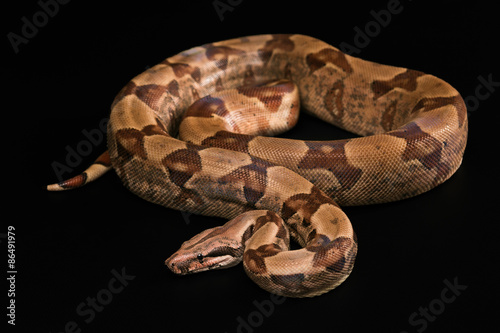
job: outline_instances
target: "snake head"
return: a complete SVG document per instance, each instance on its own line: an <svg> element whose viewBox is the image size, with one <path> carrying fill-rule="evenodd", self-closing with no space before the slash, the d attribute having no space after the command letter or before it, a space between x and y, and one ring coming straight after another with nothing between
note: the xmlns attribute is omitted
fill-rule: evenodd
<svg viewBox="0 0 500 333"><path fill-rule="evenodd" d="M182 275L223 268L228 268L236 265L241 262L243 255L244 248L240 241L236 239L232 239L224 235L225 231L222 227L208 229L182 244L181 248L164 262L173 273Z"/></svg>

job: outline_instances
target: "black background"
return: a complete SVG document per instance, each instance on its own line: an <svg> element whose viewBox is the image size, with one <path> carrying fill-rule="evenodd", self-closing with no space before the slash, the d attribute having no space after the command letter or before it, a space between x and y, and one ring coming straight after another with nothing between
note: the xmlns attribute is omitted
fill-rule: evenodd
<svg viewBox="0 0 500 333"><path fill-rule="evenodd" d="M498 18L496 7L479 2L400 0L401 12L391 16L389 24L378 31L360 49L359 58L410 68L437 75L452 84L470 102L469 140L462 166L450 180L422 196L390 204L345 208L359 238L359 252L353 273L338 289L313 299L282 299L262 316L255 302L269 306L272 297L253 283L239 266L230 269L179 277L164 267L163 262L184 241L204 229L225 223L220 219L191 215L151 204L126 191L113 171L83 189L61 193L47 193L44 185L58 181L52 163L65 163L68 146L74 149L86 138L82 131L98 129L100 121L108 116L110 104L117 92L135 75L176 53L201 44L247 35L266 33L299 33L317 37L335 46L346 43L356 46L355 26L363 30L390 1L372 1L364 4L335 1L233 1L232 11L224 11L222 22L211 1L109 2L72 1L61 6L15 54L6 34L13 32L20 35L24 16L31 20L42 9L36 1L18 2L17 7L3 5L2 115L4 180L4 213L1 234L7 233L7 224L16 228L16 326L9 329L20 332L112 332L181 332L201 330L211 332L301 332L466 332L498 329L498 259L497 232L498 166L496 130L500 119L498 109L500 86L477 104L473 104L480 77L500 82L500 72L493 66L498 58ZM331 139L343 137L347 134L306 115L287 136L306 139ZM76 309L91 298L105 297L114 271L125 273L131 280L93 317ZM450 304L440 303L446 280L466 287ZM103 140L70 174L76 175L106 148ZM437 314L426 319L418 314L412 326L409 316L431 306ZM3 284L1 309L6 313L8 284ZM2 265L7 261L6 238L1 239ZM254 325L243 329L241 321ZM8 319L2 312L2 323Z"/></svg>

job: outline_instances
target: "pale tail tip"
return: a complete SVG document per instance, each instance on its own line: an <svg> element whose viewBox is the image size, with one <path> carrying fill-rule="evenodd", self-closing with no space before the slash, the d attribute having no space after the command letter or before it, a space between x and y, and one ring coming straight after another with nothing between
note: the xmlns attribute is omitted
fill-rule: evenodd
<svg viewBox="0 0 500 333"><path fill-rule="evenodd" d="M51 184L46 186L47 191L61 191L66 189L62 187L58 184Z"/></svg>
<svg viewBox="0 0 500 333"><path fill-rule="evenodd" d="M83 186L88 183L100 177L112 168L110 159L108 151L106 151L100 155L93 164L88 167L84 172L76 176L58 183L47 185L47 191L60 191L78 188Z"/></svg>
<svg viewBox="0 0 500 333"><path fill-rule="evenodd" d="M72 189L84 186L88 181L88 177L86 172L83 172L82 174L55 184L48 185L47 188L48 191L59 191Z"/></svg>

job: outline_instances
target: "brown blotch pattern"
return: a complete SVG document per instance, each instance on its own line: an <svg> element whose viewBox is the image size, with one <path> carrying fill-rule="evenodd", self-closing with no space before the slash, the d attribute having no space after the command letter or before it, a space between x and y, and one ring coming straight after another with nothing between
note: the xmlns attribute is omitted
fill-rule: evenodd
<svg viewBox="0 0 500 333"><path fill-rule="evenodd" d="M278 227L278 231L276 235L277 238L283 239L287 239L288 233L286 228L283 222L279 216L274 213L270 211L268 211L266 215L260 216L256 221L254 230L256 231L266 224L269 223L273 223L277 225Z"/></svg>
<svg viewBox="0 0 500 333"><path fill-rule="evenodd" d="M228 117L229 113L225 105L225 101L219 98L208 95L194 102L185 112L184 117L190 116L197 117L211 118L214 114L224 118Z"/></svg>
<svg viewBox="0 0 500 333"><path fill-rule="evenodd" d="M170 180L175 184L180 187L184 187L185 183L197 172L198 172L202 169L202 165L201 158L197 151L192 150L188 149L180 149L168 155L163 159L162 163L168 172Z"/></svg>
<svg viewBox="0 0 500 333"><path fill-rule="evenodd" d="M252 67L252 65L247 65L244 74L244 80L243 85L246 86L251 86L256 84L256 80Z"/></svg>
<svg viewBox="0 0 500 333"><path fill-rule="evenodd" d="M330 113L332 115L339 119L342 119L344 113L343 98L344 89L344 85L342 81L336 81L330 88L326 93L324 99L324 103L326 108Z"/></svg>
<svg viewBox="0 0 500 333"><path fill-rule="evenodd" d="M315 253L313 260L313 267L326 267L327 271L338 272L342 272L347 261L346 258L348 251L353 247L353 239L346 237L339 237L331 241L325 235L317 235L306 249Z"/></svg>
<svg viewBox="0 0 500 333"><path fill-rule="evenodd" d="M407 91L412 91L416 90L417 86L417 78L421 76L425 75L425 73L413 70L407 69L405 72L397 75L393 78L389 80L376 80L372 82L371 87L374 94L373 99L377 99L386 94L390 91L396 88L403 89Z"/></svg>
<svg viewBox="0 0 500 333"><path fill-rule="evenodd" d="M285 65L284 70L284 78L288 80L293 81L292 76L293 78L293 65L289 62Z"/></svg>
<svg viewBox="0 0 500 333"><path fill-rule="evenodd" d="M129 81L119 92L114 99L111 106L111 109L113 109L115 105L119 102L125 97L131 94L134 94L137 86L133 81Z"/></svg>
<svg viewBox="0 0 500 333"><path fill-rule="evenodd" d="M423 132L415 122L412 122L407 124L403 127L397 130L392 131L386 134L405 139L407 143L402 158L405 161L418 159L427 169L432 169L438 167L440 162L442 149L442 143L427 133Z"/></svg>
<svg viewBox="0 0 500 333"><path fill-rule="evenodd" d="M189 201L193 202L196 205L200 206L206 204L204 197L200 195L195 191L191 189L183 189L183 190L180 194L175 197L173 201L176 206L181 207L187 203Z"/></svg>
<svg viewBox="0 0 500 333"><path fill-rule="evenodd" d="M169 179L182 190L178 196L174 198L174 202L181 207L186 201L190 200L199 205L201 205L205 203L202 197L201 197L194 191L192 189L188 189L184 187L185 184L195 173L200 171L202 167L201 158L196 150L186 149L180 149L168 155L163 159L162 163L167 171Z"/></svg>
<svg viewBox="0 0 500 333"><path fill-rule="evenodd" d="M172 95L176 97L180 97L179 90L179 84L176 80L172 80L167 86L166 90Z"/></svg>
<svg viewBox="0 0 500 333"><path fill-rule="evenodd" d="M300 213L303 219L302 222L303 226L309 226L311 217L318 209L321 205L326 204L331 204L337 206L335 202L329 197L322 192L318 188L314 187L311 189L311 193L301 193L293 195L284 202L282 208L282 218L286 221L296 213Z"/></svg>
<svg viewBox="0 0 500 333"><path fill-rule="evenodd" d="M347 60L344 53L334 49L330 48L326 48L314 53L312 53L306 56L306 62L311 72L312 73L321 68L325 66L329 63L339 68L344 72L349 74L353 72L353 69Z"/></svg>
<svg viewBox="0 0 500 333"><path fill-rule="evenodd" d="M272 282L278 285L279 285L288 290L302 290L306 291L308 289L302 286L302 285L305 280L305 275L301 273L296 273L298 274L278 275L272 275L271 273L270 278Z"/></svg>
<svg viewBox="0 0 500 333"><path fill-rule="evenodd" d="M277 225L281 224L280 223L280 220L278 216L269 211L266 214L261 216L256 219L255 228L256 231L269 222L274 223Z"/></svg>
<svg viewBox="0 0 500 333"><path fill-rule="evenodd" d="M290 38L291 35L285 34L277 34L272 36L272 39L266 42L262 48L258 50L259 57L260 57L264 64L268 63L275 49L279 49L285 51L290 52L294 50L295 46L294 42Z"/></svg>
<svg viewBox="0 0 500 333"><path fill-rule="evenodd" d="M124 147L120 139L120 131L116 133L117 140L116 141L116 153L117 155L114 162L116 171L119 176L126 175L127 171L126 165L128 165L133 159L136 153L130 151ZM129 184L127 178L122 178L126 186ZM121 130L121 133L124 133L123 130Z"/></svg>
<svg viewBox="0 0 500 333"><path fill-rule="evenodd" d="M191 86L192 101L193 100L195 101L201 98L200 97L198 90L195 87Z"/></svg>
<svg viewBox="0 0 500 333"><path fill-rule="evenodd" d="M116 135L119 146L118 152L120 156L128 160L134 156L137 156L143 159L147 159L147 155L143 145L144 144L143 140L145 133L136 129L126 128L117 131Z"/></svg>
<svg viewBox="0 0 500 333"><path fill-rule="evenodd" d="M243 187L245 199L247 204L252 207L263 197L267 186L267 167L273 166L270 163L258 158L252 157L252 164L240 167L220 179L221 182L226 183L239 183L243 182Z"/></svg>
<svg viewBox="0 0 500 333"><path fill-rule="evenodd" d="M190 75L195 81L199 83L201 78L201 72L199 67L193 67L188 64L180 63L171 63L167 58L166 60L161 63L171 67L174 73L177 78L180 78L186 75Z"/></svg>
<svg viewBox="0 0 500 333"><path fill-rule="evenodd" d="M361 176L362 170L350 164L345 153L345 144L350 140L338 140L327 142L309 141L305 143L309 149L305 156L299 163L298 167L302 169L323 169L332 172L339 182L342 188L339 190L348 190L354 186Z"/></svg>
<svg viewBox="0 0 500 333"><path fill-rule="evenodd" d="M158 112L159 108L158 103L162 95L166 92L167 88L168 87L160 85L152 84L147 84L149 85L137 86L135 93L138 98L152 109Z"/></svg>
<svg viewBox="0 0 500 333"><path fill-rule="evenodd" d="M316 230L313 230L309 235L307 241L306 249L309 251L313 252L317 252L326 247L331 241L329 237L325 235L321 234L317 234Z"/></svg>
<svg viewBox="0 0 500 333"><path fill-rule="evenodd" d="M459 121L459 125L461 128L465 120L466 112L466 108L463 100L459 94L455 96L443 97L425 97L419 100L414 107L411 112L412 114L418 112L427 112L434 109L448 105L453 105L457 109L457 113Z"/></svg>
<svg viewBox="0 0 500 333"><path fill-rule="evenodd" d="M435 176L433 181L432 186L436 186L441 183L444 179L446 179L450 176L451 168L449 164L447 163L439 162L436 167L437 172Z"/></svg>
<svg viewBox="0 0 500 333"><path fill-rule="evenodd" d="M153 125L147 125L143 128L142 132L147 136L156 135L160 135L169 136L165 127L163 123L157 118L155 119L157 124Z"/></svg>
<svg viewBox="0 0 500 333"><path fill-rule="evenodd" d="M163 85L151 84L139 86L136 87L134 92L139 99L146 104L152 109L156 111L160 111L164 103L162 96L166 93L168 93L175 97L179 97L179 83L175 80L173 80L165 86Z"/></svg>
<svg viewBox="0 0 500 333"><path fill-rule="evenodd" d="M225 89L223 83L222 84L222 80L219 76L219 79L218 77L215 83L216 91L221 91Z"/></svg>
<svg viewBox="0 0 500 333"><path fill-rule="evenodd" d="M252 224L247 228L243 234L242 239L242 244L246 245L245 244L250 238L253 235L254 231L254 225Z"/></svg>
<svg viewBox="0 0 500 333"><path fill-rule="evenodd" d="M216 46L212 44L207 44L203 46L206 50L205 54L208 60L215 62L214 63L217 67L222 70L226 70L228 65L228 60L230 56L240 56L245 54L245 51L235 49L227 46Z"/></svg>
<svg viewBox="0 0 500 333"><path fill-rule="evenodd" d="M250 87L246 86L238 87L237 90L239 93L249 97L257 98L263 103L269 111L274 112L278 111L278 110L281 105L284 95L291 93L294 89L294 84L291 82L278 83L280 84L272 85Z"/></svg>
<svg viewBox="0 0 500 333"><path fill-rule="evenodd" d="M394 118L396 114L397 108L397 101L392 101L387 107L382 114L381 123L382 128L386 131L389 131L393 129L394 125Z"/></svg>
<svg viewBox="0 0 500 333"><path fill-rule="evenodd" d="M191 143L192 142L186 142L186 148L190 150L199 151L206 149L208 147L200 145Z"/></svg>
<svg viewBox="0 0 500 333"><path fill-rule="evenodd" d="M313 229L309 234L306 240L306 244L309 244L311 241L312 240L316 238L317 233L316 229Z"/></svg>
<svg viewBox="0 0 500 333"><path fill-rule="evenodd" d="M201 144L204 145L221 148L248 153L248 143L254 139L254 136L250 135L235 133L227 131L218 131L215 135L207 138L203 140Z"/></svg>
<svg viewBox="0 0 500 333"><path fill-rule="evenodd" d="M248 249L244 252L243 259L246 265L247 269L256 274L265 274L267 271L265 263L265 258L268 257L273 256L277 254L282 251L277 244L267 244L266 245L262 245L256 249Z"/></svg>

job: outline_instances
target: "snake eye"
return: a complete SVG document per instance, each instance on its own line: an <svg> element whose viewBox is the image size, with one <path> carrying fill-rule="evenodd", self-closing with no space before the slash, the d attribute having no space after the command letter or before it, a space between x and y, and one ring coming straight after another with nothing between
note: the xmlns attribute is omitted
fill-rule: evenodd
<svg viewBox="0 0 500 333"><path fill-rule="evenodd" d="M197 256L197 258L200 263L203 262L203 256L200 252Z"/></svg>

